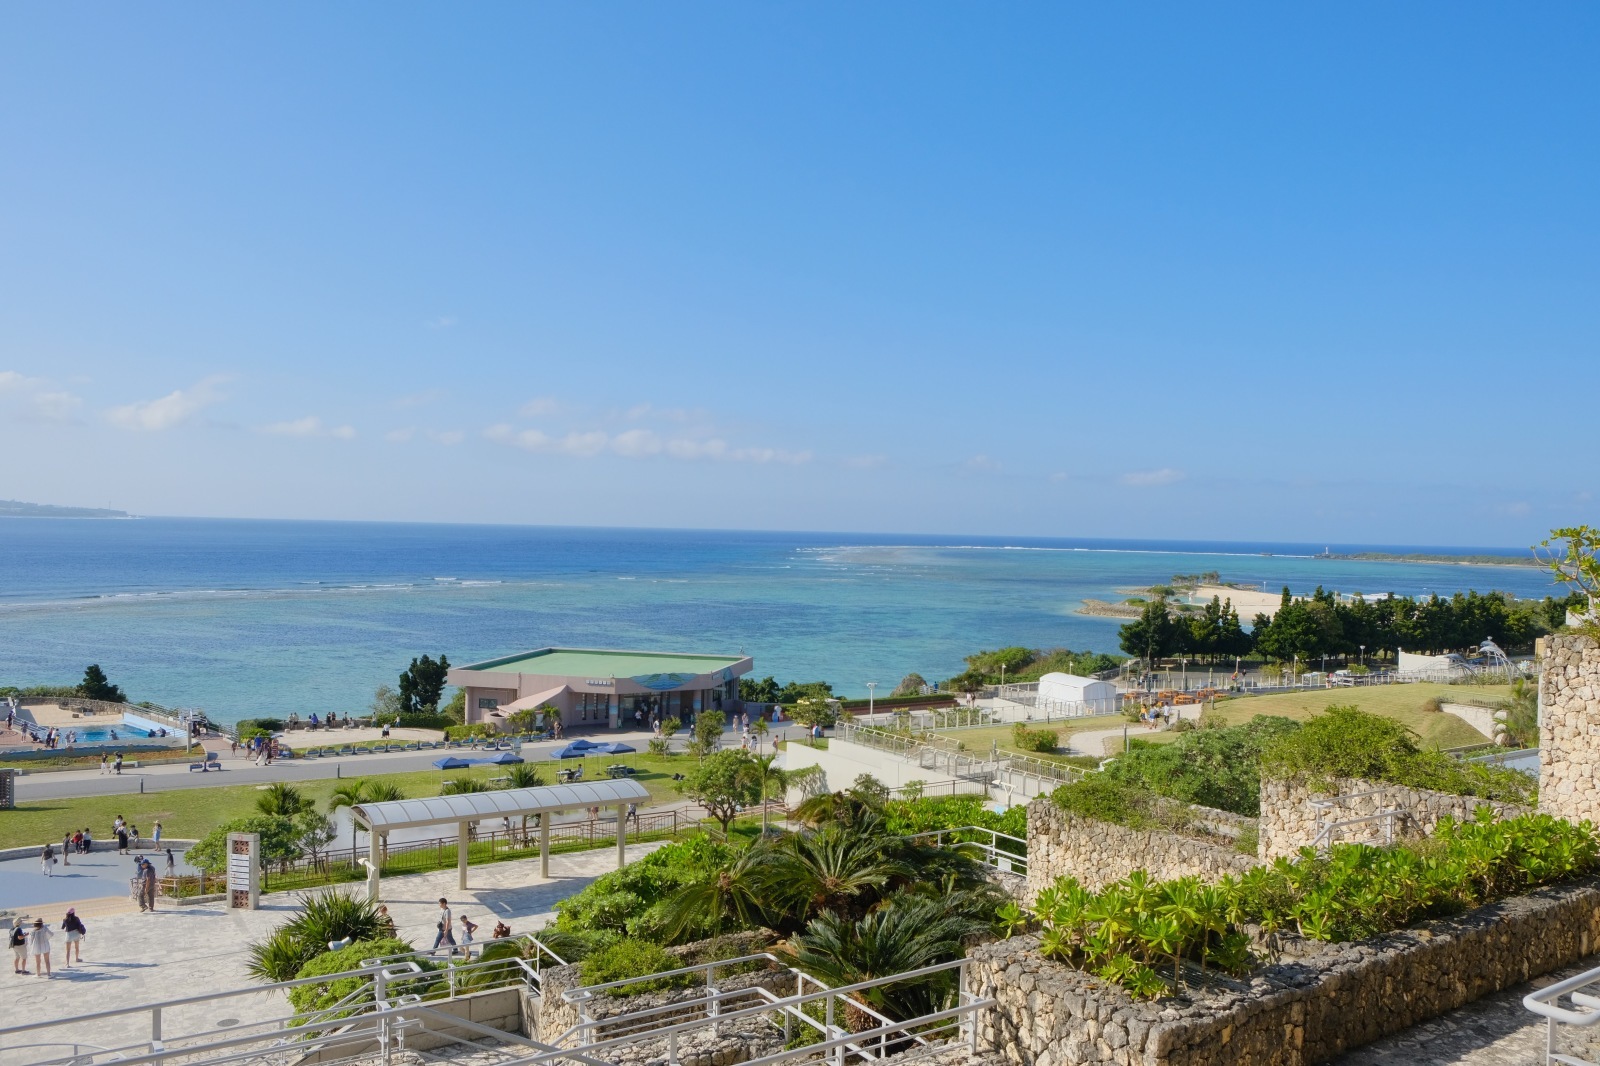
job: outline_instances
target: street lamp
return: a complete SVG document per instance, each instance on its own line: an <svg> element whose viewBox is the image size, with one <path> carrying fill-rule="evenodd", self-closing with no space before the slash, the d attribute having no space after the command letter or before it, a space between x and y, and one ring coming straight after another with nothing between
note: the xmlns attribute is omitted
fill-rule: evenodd
<svg viewBox="0 0 1600 1066"><path fill-rule="evenodd" d="M1359 645L1360 651L1360 665L1364 665L1364 643L1363 645Z"/></svg>
<svg viewBox="0 0 1600 1066"><path fill-rule="evenodd" d="M878 683L875 680L865 683L869 690L869 718L873 714L875 689Z"/></svg>

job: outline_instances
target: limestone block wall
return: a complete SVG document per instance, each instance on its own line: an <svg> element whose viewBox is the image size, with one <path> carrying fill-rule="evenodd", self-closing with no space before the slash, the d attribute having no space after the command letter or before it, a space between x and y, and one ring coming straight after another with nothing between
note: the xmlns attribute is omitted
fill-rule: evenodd
<svg viewBox="0 0 1600 1066"><path fill-rule="evenodd" d="M1028 880L1024 900L1031 901L1060 876L1071 875L1093 891L1143 868L1159 881L1193 874L1212 881L1228 873L1239 873L1255 865L1254 857L1237 852L1226 838L1203 838L1153 830L1139 830L1067 814L1050 797L1040 797L1028 805ZM1239 818L1221 811L1210 812L1228 819Z"/></svg>
<svg viewBox="0 0 1600 1066"><path fill-rule="evenodd" d="M1309 1066L1582 958L1600 945L1600 889L1587 882L1544 890L1371 941L1340 945L1314 945L1279 965L1265 967L1244 981L1220 980L1203 989L1189 989L1188 1000L1133 1002L1125 993L1072 968L1041 957L1035 935L981 945L970 954L968 988L999 1003L980 1020L980 1043L1018 1066Z"/></svg>
<svg viewBox="0 0 1600 1066"><path fill-rule="evenodd" d="M1540 809L1573 822L1586 819L1600 823L1600 735L1600 646L1593 637L1581 634L1561 634L1550 637L1540 679Z"/></svg>
<svg viewBox="0 0 1600 1066"><path fill-rule="evenodd" d="M1431 834L1442 816L1448 815L1459 820L1470 819L1481 804L1491 807L1500 818L1526 813L1527 809L1511 804L1349 778L1330 781L1332 792L1314 792L1303 780L1261 780L1258 857L1263 861L1294 854L1303 846L1312 846L1318 835L1320 814L1324 824L1374 814L1381 810L1398 808L1404 815L1395 819L1395 839L1414 838ZM1385 843L1388 831L1387 820L1376 820L1340 829L1332 840L1337 843ZM1335 807L1321 812L1312 803L1354 796L1340 800Z"/></svg>

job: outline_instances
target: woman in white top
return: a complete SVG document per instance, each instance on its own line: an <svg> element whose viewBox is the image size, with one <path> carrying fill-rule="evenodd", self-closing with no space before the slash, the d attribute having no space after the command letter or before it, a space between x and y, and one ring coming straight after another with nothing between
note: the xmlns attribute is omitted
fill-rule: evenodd
<svg viewBox="0 0 1600 1066"><path fill-rule="evenodd" d="M43 919L35 919L29 938L29 950L33 954L35 963L35 975L50 976L51 948L52 931L44 924Z"/></svg>

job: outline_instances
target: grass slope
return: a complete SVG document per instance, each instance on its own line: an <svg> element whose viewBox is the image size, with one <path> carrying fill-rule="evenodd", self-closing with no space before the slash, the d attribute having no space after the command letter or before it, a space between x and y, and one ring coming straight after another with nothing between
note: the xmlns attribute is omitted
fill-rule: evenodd
<svg viewBox="0 0 1600 1066"><path fill-rule="evenodd" d="M1392 718L1419 734L1424 746L1453 747L1484 743L1488 738L1452 714L1423 711L1423 703L1434 697L1447 702L1486 701L1509 697L1509 686L1460 686L1424 683L1336 689L1319 689L1259 696L1249 696L1219 701L1206 711L1203 721L1237 725L1256 715L1275 715L1302 721L1332 705L1354 705L1365 711Z"/></svg>

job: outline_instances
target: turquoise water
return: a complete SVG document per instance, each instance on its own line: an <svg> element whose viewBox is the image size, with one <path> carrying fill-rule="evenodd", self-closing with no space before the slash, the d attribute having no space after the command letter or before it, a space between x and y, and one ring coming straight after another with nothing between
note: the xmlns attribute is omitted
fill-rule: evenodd
<svg viewBox="0 0 1600 1066"><path fill-rule="evenodd" d="M752 654L759 675L831 681L842 694L866 695L866 681L880 681L880 694L911 670L935 679L957 673L967 652L1006 644L1116 651L1118 621L1074 614L1083 598L1120 599L1119 589L1164 581L1174 574L1218 570L1226 580L1308 591L1319 584L1347 592L1416 594L1490 588L1539 598L1553 591L1547 574L1537 569L1310 559L1312 552L1360 550L1361 546L1102 541L170 519L111 521L0 519L0 685L75 682L88 662L98 662L132 699L206 710L221 721L262 714L358 711L416 655L442 653L461 664L549 644ZM1440 550L1378 545L1367 550Z"/></svg>

